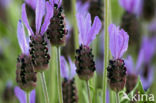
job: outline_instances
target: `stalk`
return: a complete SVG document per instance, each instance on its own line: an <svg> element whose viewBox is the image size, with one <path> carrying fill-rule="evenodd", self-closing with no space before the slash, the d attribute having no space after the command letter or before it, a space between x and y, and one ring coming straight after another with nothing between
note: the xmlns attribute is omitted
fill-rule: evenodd
<svg viewBox="0 0 156 103"><path fill-rule="evenodd" d="M104 56L105 54L104 59L104 72L103 75L104 73L103 80L103 103L106 103L106 96L107 82L107 70L109 55L109 40L108 27L110 22L109 18L110 20L109 6L109 1L111 0L104 0L104 8L105 6L104 11L104 19L105 17L104 28L105 32L104 39L104 43L105 41L104 45L104 49L105 47L104 52Z"/></svg>
<svg viewBox="0 0 156 103"><path fill-rule="evenodd" d="M63 103L62 90L61 78L60 71L60 47L57 47L57 66L58 64L57 68L58 66L57 71L57 77L58 91L59 99L59 103Z"/></svg>
<svg viewBox="0 0 156 103"><path fill-rule="evenodd" d="M88 97L89 103L92 103L91 96L90 97L90 92L88 80L86 81L87 89Z"/></svg>
<svg viewBox="0 0 156 103"><path fill-rule="evenodd" d="M117 91L116 94L116 103L120 103L119 93Z"/></svg>
<svg viewBox="0 0 156 103"><path fill-rule="evenodd" d="M41 72L40 75L41 80L42 84L42 86L45 98L45 103L49 103L49 98L46 84L44 72Z"/></svg>
<svg viewBox="0 0 156 103"><path fill-rule="evenodd" d="M27 103L29 103L29 92L26 93Z"/></svg>
<svg viewBox="0 0 156 103"><path fill-rule="evenodd" d="M73 21L72 20L73 24L74 32L75 46L75 49L79 47L78 34L77 24L76 15L76 0L71 0L72 4L72 11L73 17L72 15Z"/></svg>

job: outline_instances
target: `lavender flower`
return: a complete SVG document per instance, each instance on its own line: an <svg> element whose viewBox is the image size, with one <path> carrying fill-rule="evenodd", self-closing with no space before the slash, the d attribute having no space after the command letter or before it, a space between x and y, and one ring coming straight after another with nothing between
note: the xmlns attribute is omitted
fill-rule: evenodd
<svg viewBox="0 0 156 103"><path fill-rule="evenodd" d="M136 15L140 15L142 6L142 0L119 0L120 5L128 12L130 13L134 13Z"/></svg>
<svg viewBox="0 0 156 103"><path fill-rule="evenodd" d="M66 103L70 103L75 102L73 103L78 103L78 97L77 90L75 82L74 77L76 73L76 69L75 65L71 60L69 57L68 61L69 59L69 66L68 64L65 59L65 58L61 56L60 61L61 65L60 63L61 69L61 75L64 79L64 81L62 83L63 101Z"/></svg>
<svg viewBox="0 0 156 103"><path fill-rule="evenodd" d="M120 30L118 26L117 28L114 24L110 24L109 29L110 41L109 39L110 49L111 53L113 57L113 58L114 59L109 61L109 65L107 69L108 73L108 81L111 89L117 92L123 89L125 85L126 81L126 68L124 64L124 60L121 59L121 58L126 50L127 50L128 46L128 42L129 38L128 34L122 29Z"/></svg>
<svg viewBox="0 0 156 103"><path fill-rule="evenodd" d="M26 97L26 93L21 89L19 87L15 87L14 90L14 92L16 96L20 102L21 103L27 103ZM30 93L29 99L29 103L35 103L36 94L35 90L32 90Z"/></svg>
<svg viewBox="0 0 156 103"><path fill-rule="evenodd" d="M129 38L128 34L122 29L120 30L118 26L117 28L114 24L110 24L109 29L110 40L108 41L110 41L110 45L109 45L111 52L112 55L114 59L118 59L122 57L125 51L126 52L127 51Z"/></svg>
<svg viewBox="0 0 156 103"><path fill-rule="evenodd" d="M77 69L76 72L77 72L79 77L80 77L80 79L84 80L88 80L92 77L95 70L95 63L93 59L93 56L92 51L89 46L93 40L94 40L96 36L100 31L102 24L99 18L96 16L92 25L91 27L91 16L89 13L85 16L81 14L77 14L77 18L79 33L79 42L80 46L79 49L76 50L76 61L75 61Z"/></svg>
<svg viewBox="0 0 156 103"><path fill-rule="evenodd" d="M20 47L21 47L22 53L17 59L17 63L16 68L17 66L16 75L16 80L18 84L20 87L21 88L26 91L30 91L36 87L36 83L37 79L36 72L35 74L34 69L31 61L31 57L29 55L29 46L25 36L24 27L21 21L21 19L18 23L17 32L18 39Z"/></svg>
<svg viewBox="0 0 156 103"><path fill-rule="evenodd" d="M66 40L66 36L68 32L65 26L65 23L63 9L61 5L62 1L63 0L50 0L50 1L54 8L54 14L53 18L51 18L49 27L48 28L47 32L47 36L50 41L51 44L56 46L60 46L64 45Z"/></svg>
<svg viewBox="0 0 156 103"><path fill-rule="evenodd" d="M52 4L47 1L46 3L45 0L38 0L37 2L35 11L36 15L35 21L36 25L36 32L34 33L29 25L29 23L27 17L25 5L25 2L22 6L22 19L25 25L30 33L29 33L31 42L29 43L31 48L30 49L30 56L31 54L33 64L35 68L35 71L40 71L40 72L45 70L46 69L47 69L50 57L48 53L47 42L45 39L44 33L45 33L47 29L49 24L50 24L50 20L53 15L53 11ZM45 18L43 24L42 23L43 15L44 17L45 15ZM46 8L46 12L45 14L45 10ZM42 25L41 27L41 23Z"/></svg>

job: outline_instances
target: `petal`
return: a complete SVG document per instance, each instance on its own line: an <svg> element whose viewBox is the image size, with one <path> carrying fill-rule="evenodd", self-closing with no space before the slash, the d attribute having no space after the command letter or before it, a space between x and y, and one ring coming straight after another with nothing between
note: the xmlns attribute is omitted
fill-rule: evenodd
<svg viewBox="0 0 156 103"><path fill-rule="evenodd" d="M91 23L91 17L90 13L88 13L85 19L85 21L86 27L85 25L86 29L86 30L83 36L84 38L84 44L86 44L88 38L87 38L89 33L91 29L91 25L92 21Z"/></svg>
<svg viewBox="0 0 156 103"><path fill-rule="evenodd" d="M109 32L110 38L109 37L110 41L109 39L110 47L110 49L113 57L116 59L121 58L121 57L126 50L127 50L128 46L129 36L128 35L122 28L120 31L118 26L117 28L114 24L110 24L109 28Z"/></svg>
<svg viewBox="0 0 156 103"><path fill-rule="evenodd" d="M74 77L76 74L76 69L75 62L74 64L70 58L68 58L70 67L70 71L71 69L69 79L75 78Z"/></svg>
<svg viewBox="0 0 156 103"><path fill-rule="evenodd" d="M35 35L34 34L29 24L27 17L26 11L25 2L22 6L22 20L24 23L26 27L31 34L31 35Z"/></svg>
<svg viewBox="0 0 156 103"><path fill-rule="evenodd" d="M85 27L84 18L81 14L78 14L76 15L77 19L78 26L79 34L79 44L84 44L84 37L86 29Z"/></svg>
<svg viewBox="0 0 156 103"><path fill-rule="evenodd" d="M30 103L35 103L36 98L36 94L35 90L32 90L30 93L30 98L29 96L30 100Z"/></svg>
<svg viewBox="0 0 156 103"><path fill-rule="evenodd" d="M36 34L39 34L42 21L42 19L45 13L45 0L37 0L36 11L36 22L35 20L36 24Z"/></svg>
<svg viewBox="0 0 156 103"><path fill-rule="evenodd" d="M85 15L89 12L88 11L90 4L89 2L83 3L78 1L76 4L76 9L77 13L79 13Z"/></svg>
<svg viewBox="0 0 156 103"><path fill-rule="evenodd" d="M20 102L21 103L26 103L26 95L24 91L18 87L15 87L14 90L14 92L16 96Z"/></svg>
<svg viewBox="0 0 156 103"><path fill-rule="evenodd" d="M86 38L87 40L86 45L88 45L95 39L97 34L99 33L102 26L102 24L99 18L96 16L94 20L94 22L92 26L90 31L89 32L89 33Z"/></svg>
<svg viewBox="0 0 156 103"><path fill-rule="evenodd" d="M118 31L115 25L114 24L110 24L109 29L109 36L110 34L109 41L109 46L111 53L113 57L116 57L116 53L117 49L116 44L117 46L116 41L117 41L116 38L116 33L118 33Z"/></svg>
<svg viewBox="0 0 156 103"><path fill-rule="evenodd" d="M32 7L32 9L34 9L35 11L36 5L36 0L25 0L26 3Z"/></svg>
<svg viewBox="0 0 156 103"><path fill-rule="evenodd" d="M53 13L53 8L52 4L51 4L48 2L46 2L46 14L43 25L42 24L41 31L41 35L45 34L43 33L46 32L47 29L49 24L50 24L50 20L53 16L54 12Z"/></svg>
<svg viewBox="0 0 156 103"><path fill-rule="evenodd" d="M17 35L19 44L21 49L24 54L29 54L29 46L27 42L25 34L24 27L21 21L22 20L19 20L17 30Z"/></svg>
<svg viewBox="0 0 156 103"><path fill-rule="evenodd" d="M60 62L61 72L61 76L64 78L68 78L69 76L69 72L68 65L64 57L62 55L60 58Z"/></svg>
<svg viewBox="0 0 156 103"><path fill-rule="evenodd" d="M121 56L123 55L126 50L127 52L128 46L129 37L127 33L128 32L126 32L122 29L121 28L120 35L119 42L121 39L120 38L122 38L122 40L119 44L120 45L119 49L120 47L119 52L119 57L123 57Z"/></svg>

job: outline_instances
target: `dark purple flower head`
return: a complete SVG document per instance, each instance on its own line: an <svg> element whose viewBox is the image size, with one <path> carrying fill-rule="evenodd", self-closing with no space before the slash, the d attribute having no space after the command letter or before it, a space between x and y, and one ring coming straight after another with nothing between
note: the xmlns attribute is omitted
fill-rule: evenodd
<svg viewBox="0 0 156 103"><path fill-rule="evenodd" d="M16 96L20 102L21 103L27 103L26 98L26 94L23 90L18 87L15 87L14 90L14 92ZM29 101L30 99L29 103L35 103L36 94L35 90L33 90L30 92Z"/></svg>
<svg viewBox="0 0 156 103"><path fill-rule="evenodd" d="M120 31L120 28L115 26L114 24L110 24L109 29L109 36L110 34L109 43L111 45L109 45L111 52L112 55L114 59L118 59L122 57L125 51L127 50L128 46L129 37L127 33L128 32L125 32L122 28Z"/></svg>
<svg viewBox="0 0 156 103"><path fill-rule="evenodd" d="M75 16L77 16L78 27L79 31L79 44L83 44L84 45L89 46L91 42L95 39L97 34L99 33L102 26L102 24L99 18L96 16L94 20L93 25L91 21L91 16L89 12L86 16L79 13Z"/></svg>
<svg viewBox="0 0 156 103"><path fill-rule="evenodd" d="M70 58L68 58L69 62L69 65L63 56L61 56L60 59L61 72L61 76L64 78L68 79L69 80L73 79L76 74L76 69L75 65Z"/></svg>
<svg viewBox="0 0 156 103"><path fill-rule="evenodd" d="M142 0L119 0L120 5L127 11L131 13L133 13L137 15L140 15L142 6Z"/></svg>
<svg viewBox="0 0 156 103"><path fill-rule="evenodd" d="M17 30L17 35L19 44L23 54L29 55L29 45L26 39L24 28L24 27L21 20L19 20Z"/></svg>
<svg viewBox="0 0 156 103"><path fill-rule="evenodd" d="M35 15L36 19L35 17L36 32L35 33L33 32L31 26L30 28L28 20L27 18L26 9L26 5L25 2L22 6L22 19L26 27L30 33L30 35L43 35L46 31L50 22L50 20L53 15L53 9L52 4L47 1L46 3L45 0L37 0L37 2L35 10L36 16ZM45 15L45 18L43 24L42 23L43 15L44 17ZM42 25L41 27L41 23Z"/></svg>

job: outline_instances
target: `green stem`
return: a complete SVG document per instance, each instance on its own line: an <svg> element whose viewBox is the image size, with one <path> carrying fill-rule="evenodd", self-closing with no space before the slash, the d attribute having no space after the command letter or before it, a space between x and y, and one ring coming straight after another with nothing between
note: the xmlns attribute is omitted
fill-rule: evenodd
<svg viewBox="0 0 156 103"><path fill-rule="evenodd" d="M72 4L72 17L73 19L72 23L73 21L72 25L73 23L74 33L75 45L75 49L79 47L78 34L77 24L76 15L76 0L71 0Z"/></svg>
<svg viewBox="0 0 156 103"><path fill-rule="evenodd" d="M63 103L62 90L61 78L60 71L60 47L57 47L57 66L58 64L57 68L58 67L57 69L58 73L57 71L57 75L58 89L59 99L59 103Z"/></svg>
<svg viewBox="0 0 156 103"><path fill-rule="evenodd" d="M116 103L120 103L119 93L117 91L116 94Z"/></svg>
<svg viewBox="0 0 156 103"><path fill-rule="evenodd" d="M49 98L46 84L44 72L41 72L40 75L41 80L42 84L42 86L45 98L45 102L48 103L49 103Z"/></svg>
<svg viewBox="0 0 156 103"><path fill-rule="evenodd" d="M105 17L104 27L105 32L104 39L104 43L105 41L104 45L104 49L105 47L104 52L104 56L105 54L104 59L104 71L103 75L104 73L103 80L103 103L106 103L106 96L107 82L107 70L109 55L109 38L108 34L109 36L108 31L108 27L110 22L109 18L110 20L109 16L110 18L109 14L110 16L109 9L109 1L111 0L104 0L104 8L105 6L104 13L104 19Z"/></svg>
<svg viewBox="0 0 156 103"><path fill-rule="evenodd" d="M89 103L92 103L91 96L90 97L90 92L88 80L86 81L87 89L88 97Z"/></svg>
<svg viewBox="0 0 156 103"><path fill-rule="evenodd" d="M29 92L26 93L27 103L29 103Z"/></svg>

